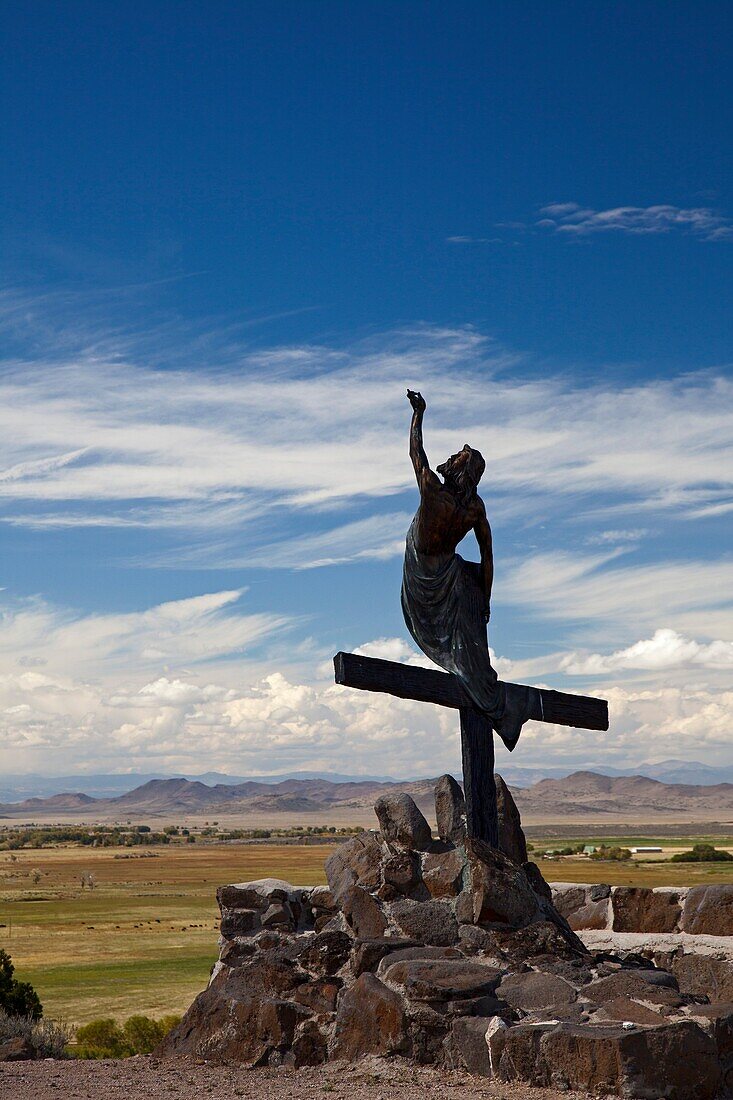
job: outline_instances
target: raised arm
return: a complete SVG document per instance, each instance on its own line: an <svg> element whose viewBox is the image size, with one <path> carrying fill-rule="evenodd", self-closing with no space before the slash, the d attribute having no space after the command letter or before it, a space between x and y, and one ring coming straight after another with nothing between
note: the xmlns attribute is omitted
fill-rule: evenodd
<svg viewBox="0 0 733 1100"><path fill-rule="evenodd" d="M439 484L437 476L430 468L423 446L422 429L423 416L426 408L425 400L420 393L407 389L407 395L413 409L413 413L410 430L410 456L415 472L419 487L422 489L426 481L434 481Z"/></svg>
<svg viewBox="0 0 733 1100"><path fill-rule="evenodd" d="M474 526L474 530L481 556L481 569L486 599L485 611L486 623L490 618L490 605L494 574L493 551L492 532L482 504L482 514Z"/></svg>

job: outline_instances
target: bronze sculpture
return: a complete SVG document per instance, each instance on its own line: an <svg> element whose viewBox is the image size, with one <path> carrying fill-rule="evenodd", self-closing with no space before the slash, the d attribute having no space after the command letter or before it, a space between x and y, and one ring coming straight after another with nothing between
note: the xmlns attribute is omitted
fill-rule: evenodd
<svg viewBox="0 0 733 1100"><path fill-rule="evenodd" d="M420 504L408 532L403 573L402 607L408 629L422 651L448 673L341 651L334 656L335 681L342 685L456 709L460 717L461 750L468 835L499 846L497 798L494 776L493 730L497 732L510 750L516 745L523 723L528 719L544 723L599 730L608 730L608 706L605 700L498 680L490 658L487 634L494 569L491 531L477 487L485 466L481 453L467 445L432 472L423 447L422 422L426 403L419 393L407 390L413 411L409 450L420 490ZM455 550L468 531L474 530L481 553L481 564L465 561Z"/></svg>
<svg viewBox="0 0 733 1100"><path fill-rule="evenodd" d="M430 468L423 444L422 425L426 404L420 392L406 391L413 409L410 433L410 455L420 491L420 503L407 535L402 588L402 608L408 630L422 651L443 669L456 675L471 704L488 720L510 750L514 748L531 708L529 689L518 687L508 692L491 664L487 635L494 570L491 529L477 487L486 465L481 454L467 444L437 468L437 473ZM481 554L481 564L465 561L456 551L457 544L473 529Z"/></svg>

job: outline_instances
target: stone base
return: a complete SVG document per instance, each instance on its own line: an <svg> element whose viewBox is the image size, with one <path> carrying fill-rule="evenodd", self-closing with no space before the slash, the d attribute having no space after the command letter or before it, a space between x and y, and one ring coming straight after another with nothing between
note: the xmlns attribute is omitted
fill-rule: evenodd
<svg viewBox="0 0 733 1100"><path fill-rule="evenodd" d="M626 1097L712 1100L733 1073L733 1004L718 1003L731 994L727 972L697 974L688 957L591 954L550 901L550 890L533 864L517 862L524 851L519 817L508 789L502 793L501 852L463 836L459 787L446 779L439 786L439 840L434 840L420 811L406 795L380 799L377 809L381 833L365 833L340 846L325 864L329 886L303 890L274 878L219 888L218 898L222 914L221 952L210 982L160 1048L159 1054L186 1054L250 1065L317 1065L333 1059L360 1060L369 1056L398 1056L416 1063L460 1068L498 1080L581 1089ZM720 997L702 991L707 983L720 990ZM581 896L582 905L605 899Z"/></svg>

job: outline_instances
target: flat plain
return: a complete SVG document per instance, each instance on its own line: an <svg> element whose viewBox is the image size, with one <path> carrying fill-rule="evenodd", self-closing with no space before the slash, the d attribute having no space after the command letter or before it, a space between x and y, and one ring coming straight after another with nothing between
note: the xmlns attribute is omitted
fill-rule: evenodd
<svg viewBox="0 0 733 1100"><path fill-rule="evenodd" d="M154 1016L184 1011L206 983L217 954L218 916L215 894L217 885L273 876L304 886L325 883L324 864L334 845L238 843L184 844L130 848L57 847L0 853L0 946L10 952L19 978L31 981L40 994L48 1016L76 1025L103 1015L121 1020L138 1011ZM658 859L622 863L590 861L586 856L537 861L548 881L599 881L617 885L690 885L698 883L733 882L733 863L705 864L674 864ZM693 836L657 839L666 846L665 855L703 838ZM558 829L550 836L531 839L537 851L564 844ZM652 842L655 837L622 838L622 844ZM94 889L80 885L84 874L94 876Z"/></svg>

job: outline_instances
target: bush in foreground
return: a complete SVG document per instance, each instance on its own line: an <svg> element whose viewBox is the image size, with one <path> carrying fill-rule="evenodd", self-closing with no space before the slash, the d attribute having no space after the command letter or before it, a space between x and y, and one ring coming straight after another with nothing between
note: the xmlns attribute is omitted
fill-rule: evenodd
<svg viewBox="0 0 733 1100"><path fill-rule="evenodd" d="M168 1032L179 1023L181 1016L169 1015L157 1020L141 1015L133 1015L121 1027L113 1018L101 1018L79 1028L76 1033L77 1057L86 1059L123 1058L139 1054L150 1054Z"/></svg>
<svg viewBox="0 0 733 1100"><path fill-rule="evenodd" d="M5 950L0 949L0 1010L10 1017L27 1017L35 1021L42 1017L43 1011L40 999L30 983L19 981L13 977L14 968L10 957Z"/></svg>
<svg viewBox="0 0 733 1100"><path fill-rule="evenodd" d="M26 1040L34 1050L37 1058L60 1058L65 1056L65 1051L71 1035L70 1029L66 1026L49 1020L35 1018L29 1015L11 1015L0 1009L0 1041L19 1037Z"/></svg>
<svg viewBox="0 0 733 1100"><path fill-rule="evenodd" d="M670 858L670 862L721 862L733 860L733 855L727 851L715 849L711 844L701 843L693 846L692 851L677 853Z"/></svg>

